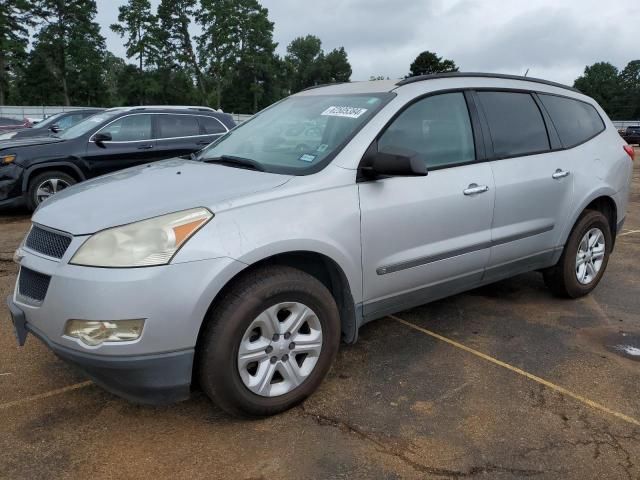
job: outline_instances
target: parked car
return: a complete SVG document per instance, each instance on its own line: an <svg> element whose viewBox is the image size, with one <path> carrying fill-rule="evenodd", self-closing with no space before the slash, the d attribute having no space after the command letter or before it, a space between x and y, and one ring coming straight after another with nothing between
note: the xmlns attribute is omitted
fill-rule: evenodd
<svg viewBox="0 0 640 480"><path fill-rule="evenodd" d="M80 367L101 386L133 401L159 403L186 399L195 384L228 412L258 417L281 412L300 402L319 386L337 353L340 341L355 342L362 324L414 306L529 271L542 270L546 284L558 295L574 298L589 294L600 282L623 222L630 192L633 152L595 101L573 89L542 80L491 74L445 74L400 80L348 83L306 90L269 107L190 159L176 159L128 169L69 188L43 203L33 216L31 229L15 257L21 268L9 305L20 345L31 332L62 358ZM313 134L291 132L292 121L313 129Z"/></svg>
<svg viewBox="0 0 640 480"><path fill-rule="evenodd" d="M133 166L196 152L226 133L236 125L230 115L217 112L207 107L131 107L106 110L54 136L0 141L0 207L25 205L33 211L43 200L76 183L94 177Z"/></svg>
<svg viewBox="0 0 640 480"><path fill-rule="evenodd" d="M625 141L629 144L640 144L640 126L631 126L627 128L622 136Z"/></svg>
<svg viewBox="0 0 640 480"><path fill-rule="evenodd" d="M0 117L0 133L3 132L19 129L27 128L31 127L31 122L27 119L18 120L16 119L4 117Z"/></svg>
<svg viewBox="0 0 640 480"><path fill-rule="evenodd" d="M84 109L57 113L35 124L30 128L26 128L9 132L0 133L0 141L14 139L18 139L36 137L47 136L53 133L59 133L67 129L89 117L104 110L105 109Z"/></svg>

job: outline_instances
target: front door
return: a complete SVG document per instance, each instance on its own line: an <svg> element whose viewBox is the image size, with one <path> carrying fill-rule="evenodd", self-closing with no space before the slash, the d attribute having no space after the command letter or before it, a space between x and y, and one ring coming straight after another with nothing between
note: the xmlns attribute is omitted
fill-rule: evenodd
<svg viewBox="0 0 640 480"><path fill-rule="evenodd" d="M428 175L424 177L394 177L358 183L360 198L364 300L363 313L367 320L471 288L480 282L489 257L494 196L494 184L490 165L486 162L478 163L468 107L463 92L452 92L425 97L406 108L378 138L379 151L392 151L398 148L418 152L427 165Z"/></svg>
<svg viewBox="0 0 640 480"><path fill-rule="evenodd" d="M117 119L104 127L98 133L109 133L113 140L99 143L94 142L92 137L88 143L85 157L85 161L93 176L97 176L121 169L157 160L158 156L152 126L152 116L148 114L132 114Z"/></svg>

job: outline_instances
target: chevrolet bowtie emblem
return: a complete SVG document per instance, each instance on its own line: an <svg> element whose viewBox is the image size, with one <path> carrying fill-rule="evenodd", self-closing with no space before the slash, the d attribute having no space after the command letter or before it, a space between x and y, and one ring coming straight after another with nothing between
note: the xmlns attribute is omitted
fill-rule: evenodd
<svg viewBox="0 0 640 480"><path fill-rule="evenodd" d="M13 257L13 261L18 264L20 264L22 259L24 258L24 253L22 249L20 248L18 248L14 253Z"/></svg>

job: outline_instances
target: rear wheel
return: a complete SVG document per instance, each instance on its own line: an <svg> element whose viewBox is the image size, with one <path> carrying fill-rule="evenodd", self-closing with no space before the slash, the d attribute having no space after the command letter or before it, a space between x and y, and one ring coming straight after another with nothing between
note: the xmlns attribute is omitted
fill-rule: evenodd
<svg viewBox="0 0 640 480"><path fill-rule="evenodd" d="M35 176L30 180L27 194L27 200L28 206L31 211L35 210L42 202L51 196L75 184L76 180L66 173L59 171L47 171Z"/></svg>
<svg viewBox="0 0 640 480"><path fill-rule="evenodd" d="M306 273L290 267L273 266L260 268L248 273L225 294L213 311L202 337L199 355L199 377L201 387L212 400L229 413L241 416L264 416L278 413L290 408L303 400L317 388L329 370L338 349L340 336L340 324L337 306L331 294L321 282Z"/></svg>
<svg viewBox="0 0 640 480"><path fill-rule="evenodd" d="M576 298L588 294L596 287L603 275L607 265L612 244L611 231L607 217L598 211L587 210L581 216L576 223L568 239L560 259L555 266L543 272L545 283L554 294L565 297Z"/></svg>

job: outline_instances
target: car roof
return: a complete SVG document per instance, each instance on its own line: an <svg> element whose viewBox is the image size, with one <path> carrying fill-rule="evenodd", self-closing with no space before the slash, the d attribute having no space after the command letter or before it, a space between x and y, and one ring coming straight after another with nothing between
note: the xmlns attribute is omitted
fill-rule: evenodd
<svg viewBox="0 0 640 480"><path fill-rule="evenodd" d="M537 78L494 73L474 72L448 72L438 74L415 76L400 80L378 80L320 85L311 87L295 95L302 96L337 94L380 93L391 92L400 88L421 82L438 81L433 84L442 84L446 79L456 80L456 89L465 83L470 87L473 79L477 79L477 83L479 87L491 86L497 88L522 88L534 90L537 88L533 84L542 85L576 93L581 93L573 88L559 83Z"/></svg>

